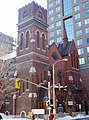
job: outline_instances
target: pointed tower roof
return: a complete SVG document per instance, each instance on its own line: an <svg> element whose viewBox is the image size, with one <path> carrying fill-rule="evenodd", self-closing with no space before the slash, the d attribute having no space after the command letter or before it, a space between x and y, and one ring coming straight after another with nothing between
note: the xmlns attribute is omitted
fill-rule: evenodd
<svg viewBox="0 0 89 120"><path fill-rule="evenodd" d="M66 42L64 41L68 42L68 39L66 29L64 25L63 27L63 42Z"/></svg>
<svg viewBox="0 0 89 120"><path fill-rule="evenodd" d="M63 27L63 47L67 47L66 46L68 42L68 39L66 29L64 25Z"/></svg>

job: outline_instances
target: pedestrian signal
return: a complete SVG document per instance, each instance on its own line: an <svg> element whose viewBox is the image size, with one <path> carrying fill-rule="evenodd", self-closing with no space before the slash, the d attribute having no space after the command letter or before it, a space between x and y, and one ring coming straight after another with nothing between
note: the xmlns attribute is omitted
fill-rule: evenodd
<svg viewBox="0 0 89 120"><path fill-rule="evenodd" d="M16 89L20 89L20 79L18 77L15 81L15 87Z"/></svg>
<svg viewBox="0 0 89 120"><path fill-rule="evenodd" d="M49 107L49 101L46 101L46 107Z"/></svg>

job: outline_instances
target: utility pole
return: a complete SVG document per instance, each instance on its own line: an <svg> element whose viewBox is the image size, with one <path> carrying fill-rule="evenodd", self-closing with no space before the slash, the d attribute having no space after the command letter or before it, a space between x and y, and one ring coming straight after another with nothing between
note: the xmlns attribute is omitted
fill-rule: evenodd
<svg viewBox="0 0 89 120"><path fill-rule="evenodd" d="M50 105L50 82L48 82L48 91L49 103L49 107ZM50 106L49 108L49 116L50 114Z"/></svg>

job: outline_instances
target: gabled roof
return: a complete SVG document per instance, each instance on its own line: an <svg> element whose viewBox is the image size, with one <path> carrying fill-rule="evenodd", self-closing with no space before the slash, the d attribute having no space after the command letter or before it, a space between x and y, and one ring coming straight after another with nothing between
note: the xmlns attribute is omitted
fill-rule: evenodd
<svg viewBox="0 0 89 120"><path fill-rule="evenodd" d="M53 52L56 52L58 56L62 57L60 53L56 44L55 43L54 41L52 44L52 45L49 46L49 50Z"/></svg>
<svg viewBox="0 0 89 120"><path fill-rule="evenodd" d="M71 41L67 43L66 47L63 47L63 44L59 44L58 47L58 49L62 57L65 56L67 56L69 54L70 48L72 44L72 41Z"/></svg>

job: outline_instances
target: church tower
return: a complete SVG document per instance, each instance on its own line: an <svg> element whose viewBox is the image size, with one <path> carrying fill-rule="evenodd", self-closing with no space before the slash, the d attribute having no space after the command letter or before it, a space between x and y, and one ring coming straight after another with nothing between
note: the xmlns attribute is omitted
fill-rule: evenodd
<svg viewBox="0 0 89 120"><path fill-rule="evenodd" d="M17 57L17 76L21 79L20 82L20 95L24 92L28 90L30 94L31 93L36 93L37 96L39 96L38 89L36 85L30 84L30 82L32 82L38 84L43 83L44 80L48 81L48 74L49 62L49 58L47 52L48 48L47 43L48 45L47 36L47 26L48 28L47 21L47 10L46 10L34 2L32 2L24 7L20 8L18 12L18 40ZM19 102L23 103L20 101L20 97L19 99L18 97L17 104L19 104L19 109L17 109L17 114L21 112L22 108ZM27 108L25 108L26 104L25 102L23 109L23 110L28 112ZM20 96L26 101L27 98ZM30 108L31 104L30 105L26 105ZM24 81L25 80L27 81Z"/></svg>

